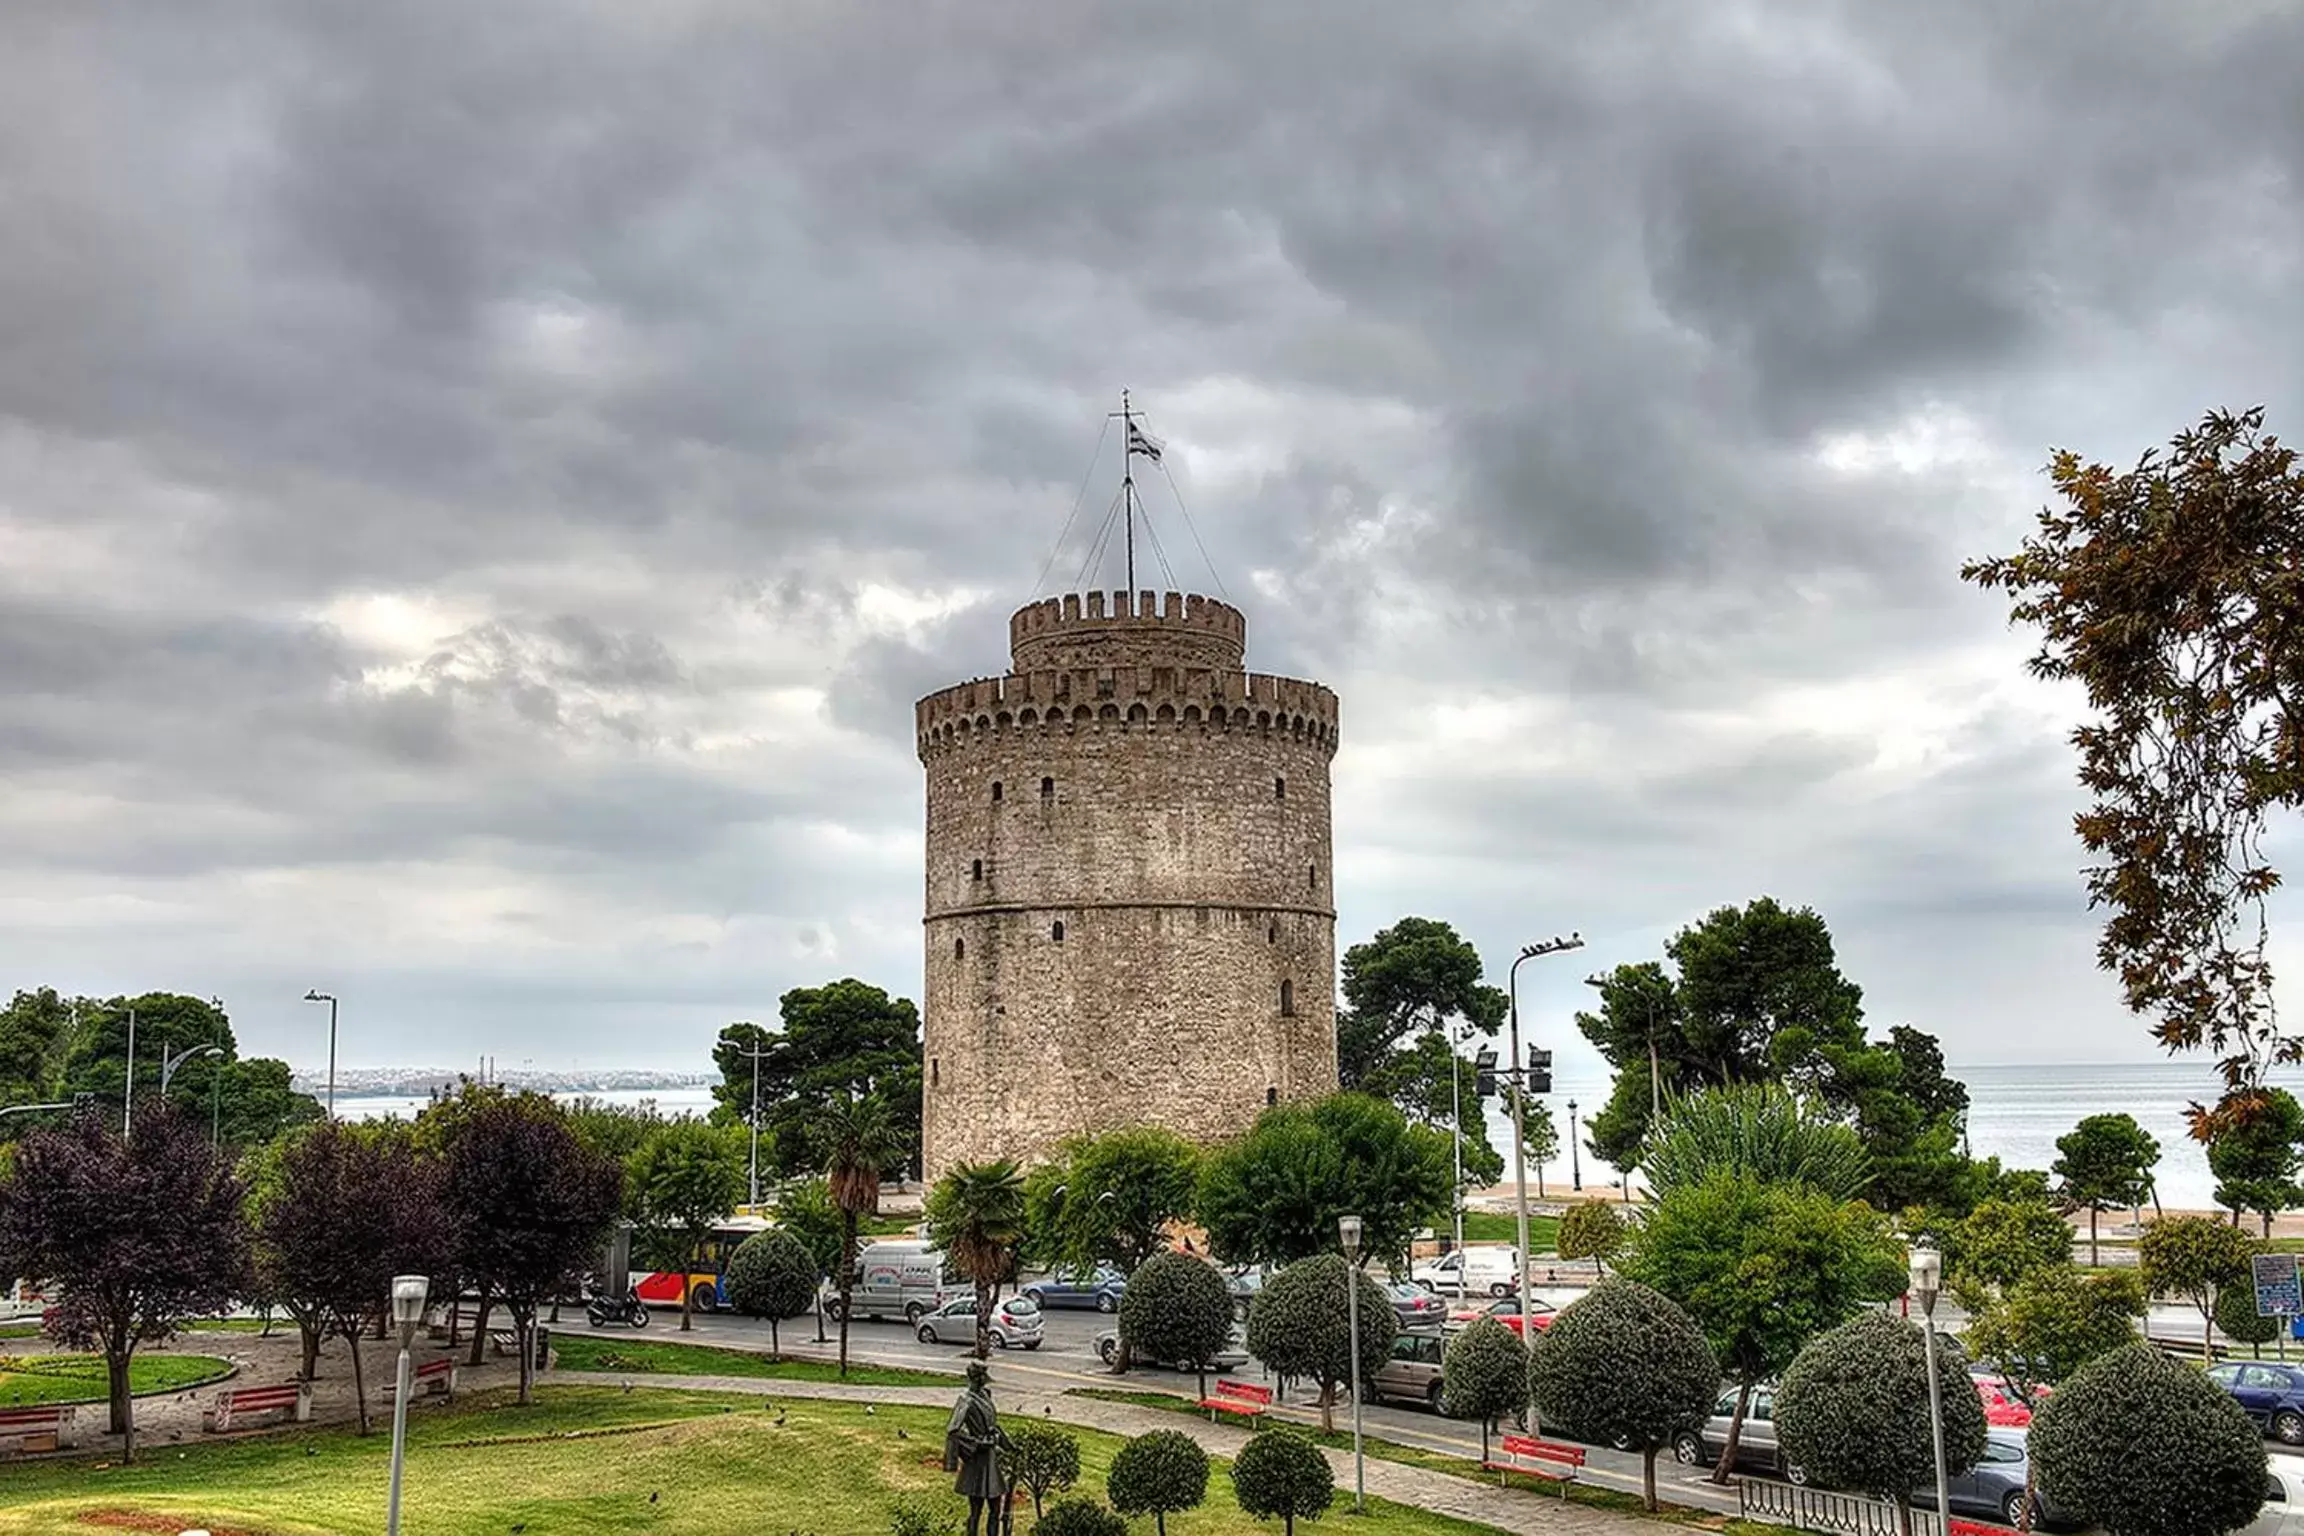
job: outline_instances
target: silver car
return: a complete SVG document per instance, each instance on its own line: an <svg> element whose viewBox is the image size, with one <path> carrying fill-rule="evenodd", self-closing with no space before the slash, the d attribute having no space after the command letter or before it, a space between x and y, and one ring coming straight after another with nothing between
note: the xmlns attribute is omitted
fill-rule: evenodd
<svg viewBox="0 0 2304 1536"><path fill-rule="evenodd" d="M1209 1370L1221 1374L1245 1365L1251 1358L1245 1344L1244 1330L1235 1325L1225 1346L1205 1363ZM1117 1362L1119 1343L1118 1330L1100 1330L1094 1337L1093 1346L1099 1357L1108 1365ZM1141 1350L1132 1350L1130 1364L1165 1368L1191 1373L1199 1368L1192 1363L1154 1359Z"/></svg>
<svg viewBox="0 0 2304 1536"><path fill-rule="evenodd" d="M2022 1524L2028 1469L2026 1431L2017 1427L1988 1428L1985 1452L1974 1468L1947 1478L1947 1493L1954 1515L1973 1514L2013 1526ZM2064 1527L2079 1525L2035 1488L2033 1503L2035 1528ZM1935 1507L1932 1486L1914 1490L1913 1503L1930 1508Z"/></svg>
<svg viewBox="0 0 2304 1536"><path fill-rule="evenodd" d="M1028 1297L1016 1296L995 1301L986 1329L993 1348L1038 1349L1043 1337L1043 1321L1039 1304ZM974 1346L977 1310L973 1295L956 1299L922 1315L915 1329L920 1342Z"/></svg>
<svg viewBox="0 0 2304 1536"><path fill-rule="evenodd" d="M1786 1463L1777 1439L1773 1415L1773 1385L1755 1385L1738 1438L1738 1466L1778 1474L1793 1483L1804 1485L1808 1479L1802 1467ZM1691 1465L1712 1465L1724 1452L1738 1392L1731 1387L1716 1400L1713 1413L1700 1431L1682 1431L1672 1446L1676 1461Z"/></svg>
<svg viewBox="0 0 2304 1536"><path fill-rule="evenodd" d="M1396 1337L1388 1358L1362 1385L1365 1400L1374 1403L1390 1399L1421 1403L1435 1412L1442 1412L1444 1339L1436 1330L1403 1331Z"/></svg>

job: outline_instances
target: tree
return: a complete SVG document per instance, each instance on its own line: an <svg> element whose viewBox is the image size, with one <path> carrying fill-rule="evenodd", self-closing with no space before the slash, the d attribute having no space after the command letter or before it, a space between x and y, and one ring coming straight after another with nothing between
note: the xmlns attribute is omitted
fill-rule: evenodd
<svg viewBox="0 0 2304 1536"><path fill-rule="evenodd" d="M1740 1171L1764 1183L1801 1183L1834 1200L1854 1199L1870 1181L1870 1161L1854 1131L1816 1115L1780 1085L1764 1082L1703 1089L1673 1099L1647 1139L1642 1166L1657 1197L1725 1171Z"/></svg>
<svg viewBox="0 0 2304 1536"><path fill-rule="evenodd" d="M822 1176L795 1181L777 1193L772 1207L778 1228L790 1234L806 1248L821 1274L832 1277L840 1271L843 1239L843 1212L832 1199L828 1183Z"/></svg>
<svg viewBox="0 0 2304 1536"><path fill-rule="evenodd" d="M1523 1158L1535 1171L1539 1196L1545 1192L1544 1170L1547 1164L1558 1161L1561 1151L1560 1133L1549 1102L1531 1097L1524 1100L1522 1114ZM1518 1088L1510 1084L1500 1084L1500 1096L1505 1114L1509 1118L1514 1098L1520 1095Z"/></svg>
<svg viewBox="0 0 2304 1536"><path fill-rule="evenodd" d="M1465 1182L1475 1187L1493 1184L1505 1173L1505 1155L1490 1141L1485 1105L1478 1092L1478 1069L1472 1058L1460 1053L1450 1035L1434 1030L1418 1035L1397 1050L1384 1074L1384 1097L1403 1111L1413 1123L1431 1127L1460 1147Z"/></svg>
<svg viewBox="0 0 2304 1536"><path fill-rule="evenodd" d="M1570 1206L1560 1218L1556 1249L1563 1260L1590 1258L1604 1271L1606 1262L1622 1248L1629 1231L1614 1207L1603 1201L1587 1201Z"/></svg>
<svg viewBox="0 0 2304 1536"><path fill-rule="evenodd" d="M2225 1285L2218 1290L2214 1305L2214 1323L2216 1328L2235 1341L2251 1345L2254 1358L2261 1358L2261 1345L2278 1337L2282 1320L2275 1316L2258 1314L2253 1286Z"/></svg>
<svg viewBox="0 0 2304 1536"><path fill-rule="evenodd" d="M6 1008L0 1010L0 1105L52 1101L64 1052L69 1048L79 1001L62 997L51 987L33 991L17 991ZM0 1135L22 1127L21 1116L0 1121Z"/></svg>
<svg viewBox="0 0 2304 1536"><path fill-rule="evenodd" d="M166 1096L230 1147L251 1147L270 1142L291 1128L318 1120L323 1112L315 1098L294 1091L286 1063L270 1058L240 1059L228 1017L219 1002L166 992L108 999L64 999L47 989L19 995L0 1019L0 1077L8 1076L13 1058L25 1098L63 1099L87 1092L117 1115L126 1099L130 1012L135 1013L136 1099L140 1109L160 1100L163 1062L181 1057ZM199 1051L214 1045L216 1055Z"/></svg>
<svg viewBox="0 0 2304 1536"><path fill-rule="evenodd" d="M436 1164L420 1156L405 1127L357 1128L326 1121L299 1133L280 1148L276 1169L258 1187L253 1228L253 1260L263 1288L298 1322L303 1350L302 1375L315 1377L320 1341L331 1334L345 1340L352 1366L359 1433L370 1429L360 1338L366 1327L389 1306L391 1280L400 1273L441 1274L449 1265L449 1235Z"/></svg>
<svg viewBox="0 0 2304 1536"><path fill-rule="evenodd" d="M1444 1351L1442 1409L1451 1417L1477 1419L1482 1426L1482 1463L1488 1459L1488 1438L1498 1418L1508 1413L1518 1415L1528 1403L1528 1351L1521 1338L1493 1317L1481 1317L1455 1336Z"/></svg>
<svg viewBox="0 0 2304 1536"><path fill-rule="evenodd" d="M586 1147L629 1167L650 1135L670 1122L651 1098L629 1106L585 1095L561 1101L571 1129Z"/></svg>
<svg viewBox="0 0 2304 1536"><path fill-rule="evenodd" d="M2266 1487L2265 1454L2259 1431L2242 1408L2196 1369L2139 1340L2092 1361L2036 1410L2028 1432L2028 1449L2040 1486L2050 1500L2102 1526L2109 1536L2163 1536L2171 1531L2213 1536L2249 1525L2261 1508Z"/></svg>
<svg viewBox="0 0 2304 1536"><path fill-rule="evenodd" d="M1078 1439L1044 1422L1021 1419L1004 1428L1005 1441L1000 1452L1003 1468L1011 1486L1024 1486L1033 1498L1036 1523L1043 1517L1045 1499L1074 1485L1081 1473Z"/></svg>
<svg viewBox="0 0 2304 1536"><path fill-rule="evenodd" d="M1978 1205L1962 1224L1958 1242L1958 1271L1970 1280L2005 1289L2034 1271L2070 1264L2073 1235L2069 1223L2050 1206L2037 1201L1991 1200Z"/></svg>
<svg viewBox="0 0 2304 1536"><path fill-rule="evenodd" d="M2219 1180L2215 1200L2231 1209L2235 1226L2243 1211L2256 1211L2262 1215L2264 1237L2270 1237L2272 1217L2304 1200L2297 1178L2300 1162L2304 1160L2304 1109L2286 1089L2270 1088L2259 1095L2253 1113L2221 1123L2207 1144L2209 1167Z"/></svg>
<svg viewBox="0 0 2304 1536"><path fill-rule="evenodd" d="M1656 1511L1655 1457L1682 1432L1700 1427L1710 1415L1721 1379L1718 1363L1701 1330L1682 1308L1647 1286L1619 1277L1606 1280L1562 1310L1537 1338L1529 1358L1529 1391L1542 1417L1573 1427L1582 1436L1642 1452L1646 1508Z"/></svg>
<svg viewBox="0 0 2304 1536"><path fill-rule="evenodd" d="M1066 1142L1053 1160L1034 1170L1027 1184L1027 1224L1037 1256L1052 1266L1079 1270L1107 1260L1129 1273L1165 1247L1167 1226L1191 1212L1200 1162L1199 1150L1169 1129L1148 1126L1131 1127Z"/></svg>
<svg viewBox="0 0 2304 1536"><path fill-rule="evenodd" d="M840 1237L835 1274L838 1297L839 1375L844 1379L847 1373L849 1320L857 1257L857 1230L863 1215L876 1213L882 1173L901 1145L901 1137L884 1103L874 1095L836 1098L827 1103L810 1125L815 1159L823 1170L829 1197L840 1213Z"/></svg>
<svg viewBox="0 0 2304 1536"><path fill-rule="evenodd" d="M1816 1087L1826 1070L1825 1051L1862 1048L1861 990L1839 972L1827 925L1812 909L1789 910L1767 896L1742 907L1721 907L1674 936L1665 952L1679 972L1675 982L1656 965L1621 967L1602 980L1600 1013L1579 1013L1576 1025L1618 1073L1610 1099L1588 1122L1593 1150L1615 1166L1647 1166L1641 1154L1651 1111L1648 1065L1653 1055L1667 1093L1684 1095L1706 1086L1779 1080L1798 1090Z"/></svg>
<svg viewBox="0 0 2304 1536"><path fill-rule="evenodd" d="M1828 1486L1852 1488L1896 1502L1903 1530L1910 1531L1910 1492L1933 1482L1936 1466L1928 1368L1922 1327L1885 1312L1869 1312L1816 1337L1793 1361L1775 1395L1775 1427L1785 1458ZM1956 1476L1976 1464L1986 1448L1987 1426L1981 1399L1968 1377L1964 1354L1955 1339L1941 1337L1935 1359L1945 1471Z"/></svg>
<svg viewBox="0 0 2304 1536"><path fill-rule="evenodd" d="M648 1134L634 1153L629 1168L629 1187L642 1226L671 1238L681 1255L683 1272L690 1270L714 1224L726 1218L745 1193L745 1148L724 1129L691 1117L670 1121ZM682 1284L681 1331L690 1331L693 1298L689 1286Z"/></svg>
<svg viewBox="0 0 2304 1536"><path fill-rule="evenodd" d="M1365 1245L1374 1258L1396 1262L1405 1256L1416 1230L1444 1218L1452 1207L1453 1179L1450 1140L1428 1127L1410 1124L1395 1106L1362 1094L1340 1093L1309 1104L1284 1104L1264 1110L1247 1135L1206 1155L1196 1202L1214 1254L1229 1262L1287 1263L1334 1248L1339 1215L1357 1212L1363 1219Z"/></svg>
<svg viewBox="0 0 2304 1536"><path fill-rule="evenodd" d="M976 1353L980 1359L988 1355L992 1289L1008 1275L1024 1236L1024 1181L1015 1162L1000 1159L985 1163L960 1163L951 1168L930 1192L924 1204L927 1235L957 1271L974 1282Z"/></svg>
<svg viewBox="0 0 2304 1536"><path fill-rule="evenodd" d="M1752 1386L1784 1369L1808 1338L1853 1316L1865 1301L1891 1295L1901 1286L1902 1258L1877 1217L1860 1205L1843 1205L1802 1185L1766 1183L1732 1171L1670 1192L1653 1204L1625 1273L1676 1301L1695 1319L1739 1392L1723 1453L1713 1479L1724 1484L1733 1465Z"/></svg>
<svg viewBox="0 0 2304 1536"><path fill-rule="evenodd" d="M2052 1168L2064 1200L2089 1211L2090 1265L2098 1265L2098 1216L2105 1209L2140 1207L2152 1187L2152 1170L2161 1154L2157 1141L2128 1113L2087 1116L2055 1143L2059 1155Z"/></svg>
<svg viewBox="0 0 2304 1536"><path fill-rule="evenodd" d="M184 1318L219 1310L247 1286L249 1265L242 1187L208 1145L207 1131L157 1104L126 1142L88 1114L61 1130L34 1130L15 1147L12 1165L0 1173L0 1270L51 1278L59 1290L59 1336L67 1343L97 1349L106 1360L111 1430L125 1437L125 1454L133 1456L133 1414L128 1368L139 1344L166 1340Z"/></svg>
<svg viewBox="0 0 2304 1536"><path fill-rule="evenodd" d="M1317 1520L1333 1501L1334 1475L1322 1453L1303 1434L1276 1426L1255 1433L1234 1459L1232 1470L1236 1496L1242 1510L1258 1520L1280 1517L1285 1533L1293 1533L1295 1519Z"/></svg>
<svg viewBox="0 0 2304 1536"><path fill-rule="evenodd" d="M1886 1039L1854 1048L1826 1047L1818 1091L1824 1103L1848 1122L1868 1159L1870 1174L1864 1197L1879 1209L1896 1210L1915 1205L1946 1206L1962 1211L1977 1198L1969 1160L1963 1151L1968 1095L1965 1085L1947 1075L1937 1038L1906 1025L1891 1028Z"/></svg>
<svg viewBox="0 0 2304 1536"><path fill-rule="evenodd" d="M623 1201L624 1177L620 1165L580 1143L557 1105L545 1094L478 1094L451 1116L446 1149L445 1194L460 1275L486 1298L502 1302L512 1319L520 1358L519 1403L532 1402L536 1309L568 1291L599 1259Z"/></svg>
<svg viewBox="0 0 2304 1536"><path fill-rule="evenodd" d="M814 1303L820 1272L814 1257L800 1240L784 1230L771 1229L754 1234L739 1244L729 1258L725 1279L731 1307L743 1315L768 1318L772 1325L771 1357L780 1355L779 1324L807 1312Z"/></svg>
<svg viewBox="0 0 2304 1536"><path fill-rule="evenodd" d="M1119 1305L1118 1324L1122 1343L1129 1351L1142 1351L1155 1360L1192 1363L1197 1368L1201 1397L1206 1398L1206 1365L1230 1340L1233 1323L1231 1291L1222 1274L1211 1264L1191 1254L1166 1250L1147 1260L1133 1275Z"/></svg>
<svg viewBox="0 0 2304 1536"><path fill-rule="evenodd" d="M1249 1312L1247 1339L1249 1352L1280 1377L1308 1379L1316 1383L1323 1430L1333 1428L1333 1406L1338 1390L1353 1379L1354 1340L1348 1315L1347 1276L1358 1289L1357 1351L1360 1377L1367 1380L1387 1360L1399 1326L1390 1298L1362 1269L1348 1265L1340 1254L1328 1253L1300 1259L1270 1277Z"/></svg>
<svg viewBox="0 0 2304 1536"><path fill-rule="evenodd" d="M920 1150L923 1064L918 1011L914 1004L852 977L816 987L790 990L779 999L780 1028L772 1034L749 1022L728 1026L714 1045L714 1063L722 1079L713 1089L716 1101L732 1121L748 1125L753 1104L755 1064L746 1053L759 1049L767 1052L757 1064L764 1151L771 1147L784 1175L824 1170L819 1139L808 1132L821 1113L834 1103L876 1096L887 1108L890 1138L881 1172L890 1175L913 1165Z"/></svg>
<svg viewBox="0 0 2304 1536"><path fill-rule="evenodd" d="M1483 969L1477 950L1444 921L1406 916L1365 943L1348 947L1341 965L1340 988L1345 1005L1338 1017L1338 1070L1341 1087L1387 1097L1398 1048L1415 1035L1443 1031L1458 1020L1492 1039L1504 1023L1509 1003L1503 991L1482 982Z"/></svg>
<svg viewBox="0 0 2304 1536"><path fill-rule="evenodd" d="M2135 1340L2137 1321L2147 1313L2142 1281L2132 1271L2118 1270L2085 1274L2068 1264L2032 1271L1992 1297L1971 1314L1966 1341L1975 1358L1991 1363L2011 1390L2030 1403L2040 1385L2064 1381L2090 1361Z"/></svg>
<svg viewBox="0 0 2304 1536"><path fill-rule="evenodd" d="M2155 1294L2180 1296L2194 1306L2203 1319L2203 1355L2212 1353L2213 1311L2216 1291L2226 1285L2247 1285L2256 1245L2238 1230L2206 1217L2175 1217L2147 1223L2138 1248L2144 1283Z"/></svg>
<svg viewBox="0 0 2304 1536"><path fill-rule="evenodd" d="M1207 1454L1190 1436L1174 1430L1156 1430L1131 1438L1115 1453L1107 1477L1107 1493L1114 1510L1126 1516L1153 1514L1159 1536L1165 1536L1165 1513L1193 1509L1204 1501L1210 1466Z"/></svg>
<svg viewBox="0 0 2304 1536"><path fill-rule="evenodd" d="M2214 1110L2194 1109L2193 1134L2201 1140L2259 1108L2266 1071L2299 1058L2299 1042L2279 1034L2273 1007L2266 902L2280 878L2261 853L2271 812L2304 805L2304 584L2304 479L2292 451L2264 432L2262 410L2211 413L2124 474L2058 450L2048 469L2063 506L2041 511L2038 532L2013 555L1967 563L1962 578L2011 598L2011 621L2039 626L2041 643L2029 666L2039 678L2080 680L2095 718L2073 732L2082 783L2095 799L2074 827L2095 863L2086 871L2091 903L2110 909L2097 949L2101 966L2118 973L2131 1011L2157 1017L2152 1032L2163 1048L2217 1050L2228 1093Z"/></svg>

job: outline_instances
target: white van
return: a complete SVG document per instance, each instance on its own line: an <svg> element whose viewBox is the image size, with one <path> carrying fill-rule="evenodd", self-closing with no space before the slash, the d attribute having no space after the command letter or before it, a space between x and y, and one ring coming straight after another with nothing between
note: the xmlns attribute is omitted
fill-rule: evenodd
<svg viewBox="0 0 2304 1536"><path fill-rule="evenodd" d="M865 1243L859 1248L856 1280L851 1293L853 1315L875 1321L899 1315L916 1328L921 1318L966 1290L949 1274L941 1251L921 1240L884 1240ZM836 1288L826 1283L826 1313L837 1322L840 1306Z"/></svg>
<svg viewBox="0 0 2304 1536"><path fill-rule="evenodd" d="M1410 1280L1436 1293L1449 1296L1457 1295L1460 1277L1465 1295L1509 1296L1518 1290L1520 1278L1518 1250L1507 1247L1468 1245L1462 1249L1413 1265Z"/></svg>

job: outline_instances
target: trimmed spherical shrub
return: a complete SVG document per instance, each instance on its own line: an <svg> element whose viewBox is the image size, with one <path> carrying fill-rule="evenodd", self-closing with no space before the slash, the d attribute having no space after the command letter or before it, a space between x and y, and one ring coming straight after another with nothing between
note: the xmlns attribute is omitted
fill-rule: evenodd
<svg viewBox="0 0 2304 1536"><path fill-rule="evenodd" d="M1495 1318L1483 1316L1461 1332L1447 1345L1443 1358L1443 1409L1449 1416L1491 1424L1503 1415L1519 1413L1528 1400L1528 1352L1519 1338Z"/></svg>
<svg viewBox="0 0 2304 1536"><path fill-rule="evenodd" d="M742 1241L729 1258L725 1281L731 1307L742 1314L770 1319L772 1326L772 1349L777 1323L809 1311L814 1304L819 1278L813 1258L802 1241L784 1231L769 1228Z"/></svg>
<svg viewBox="0 0 2304 1536"><path fill-rule="evenodd" d="M1785 1459L1822 1484L1902 1500L1917 1488L1932 1486L1935 1470L1924 1337L1920 1325L1884 1312L1868 1312L1813 1339L1793 1361L1775 1395L1774 1422ZM1965 1353L1953 1339L1940 1335L1936 1344L1946 1472L1956 1476L1973 1466L1985 1451L1987 1426L1980 1397L1968 1376Z"/></svg>
<svg viewBox="0 0 2304 1536"><path fill-rule="evenodd" d="M1231 1290L1216 1266L1191 1254L1167 1250L1148 1258L1130 1277L1118 1309L1119 1335L1129 1349L1156 1361L1187 1365L1202 1364L1224 1349L1234 1325Z"/></svg>
<svg viewBox="0 0 2304 1536"><path fill-rule="evenodd" d="M1186 1433L1161 1429L1130 1439L1114 1456L1107 1478L1107 1494L1114 1509L1127 1516L1154 1515L1159 1536L1165 1536L1165 1514L1197 1507L1205 1497L1210 1465L1205 1451Z"/></svg>
<svg viewBox="0 0 2304 1536"><path fill-rule="evenodd" d="M1324 1455L1308 1438L1285 1429L1271 1428L1256 1433L1234 1459L1232 1474L1238 1502L1243 1511L1259 1519L1277 1517L1283 1520L1285 1532L1293 1532L1296 1519L1315 1520L1329 1507L1334 1495L1334 1476Z"/></svg>
<svg viewBox="0 0 2304 1536"><path fill-rule="evenodd" d="M1621 1277L1604 1281L1560 1312L1536 1340L1529 1362L1529 1392L1542 1418L1559 1422L1587 1438L1643 1452L1647 1504L1655 1509L1654 1460L1682 1432L1700 1426L1709 1415L1721 1382L1717 1362L1700 1329L1681 1308L1651 1288Z"/></svg>
<svg viewBox="0 0 2304 1536"><path fill-rule="evenodd" d="M2259 1314L2256 1308L2255 1293L2251 1285L2227 1284L2218 1290L2214 1304L2214 1322L2217 1329L2235 1341L2258 1346L2276 1339L2283 1319Z"/></svg>
<svg viewBox="0 0 2304 1536"><path fill-rule="evenodd" d="M1048 1507L1037 1519L1033 1528L1034 1536L1128 1536L1128 1524L1123 1516L1091 1500L1083 1498L1068 1498Z"/></svg>
<svg viewBox="0 0 2304 1536"><path fill-rule="evenodd" d="M1587 1201L1569 1207L1560 1218L1556 1240L1556 1251L1563 1260L1590 1258L1603 1265L1621 1249L1627 1236L1627 1227L1614 1206L1603 1201Z"/></svg>
<svg viewBox="0 0 2304 1536"><path fill-rule="evenodd" d="M1348 1265L1341 1255L1329 1254L1303 1258L1272 1275L1252 1307L1247 1332L1248 1349L1272 1372L1283 1377L1307 1379L1320 1385L1323 1428L1333 1427L1331 1409L1338 1387L1351 1380L1352 1352L1345 1285L1348 1272L1358 1288L1359 1369L1365 1379L1387 1361L1399 1324L1389 1296L1362 1271Z"/></svg>
<svg viewBox="0 0 2304 1536"><path fill-rule="evenodd" d="M1011 1485L1024 1487L1031 1495L1037 1516L1050 1495L1069 1489L1078 1479L1081 1468L1077 1438L1044 1422L1019 1418L1004 1427L1005 1444L1000 1452L1001 1465Z"/></svg>
<svg viewBox="0 0 2304 1536"><path fill-rule="evenodd" d="M2037 1409L2029 1430L2028 1445L2040 1487L2050 1501L2099 1524L2111 1536L2214 1536L2248 1525L2260 1510L2266 1487L2266 1457L2259 1431L2239 1405L2190 1365L2172 1359L2140 1341L2109 1353L2086 1365Z"/></svg>

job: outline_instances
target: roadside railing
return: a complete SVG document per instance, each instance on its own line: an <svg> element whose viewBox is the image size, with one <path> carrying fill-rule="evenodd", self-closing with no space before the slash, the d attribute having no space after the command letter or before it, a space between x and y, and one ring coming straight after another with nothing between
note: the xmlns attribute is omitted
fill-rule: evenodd
<svg viewBox="0 0 2304 1536"><path fill-rule="evenodd" d="M1904 1512L1893 1502L1772 1480L1738 1477L1739 1514L1742 1518L1839 1536L1906 1536L1945 1536L1942 1523L1934 1511L1916 1507ZM1966 1531L1988 1531L1996 1528L1955 1519L1951 1536L1963 1536Z"/></svg>

